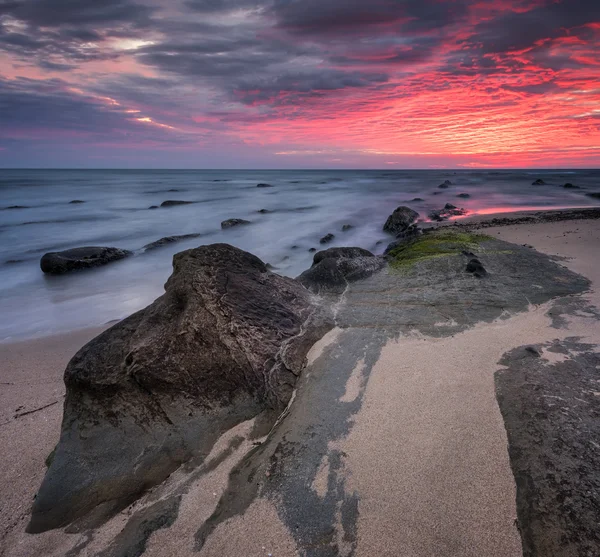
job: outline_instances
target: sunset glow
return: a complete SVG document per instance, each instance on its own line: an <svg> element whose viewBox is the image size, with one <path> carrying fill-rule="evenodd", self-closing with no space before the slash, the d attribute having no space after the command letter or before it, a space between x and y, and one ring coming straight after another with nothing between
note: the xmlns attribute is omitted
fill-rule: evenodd
<svg viewBox="0 0 600 557"><path fill-rule="evenodd" d="M391 168L600 167L600 3L589 0L444 1L422 0L290 0L191 0L160 5L152 0L113 0L97 3L60 0L0 2L0 166L98 166L146 166L176 167Z"/></svg>

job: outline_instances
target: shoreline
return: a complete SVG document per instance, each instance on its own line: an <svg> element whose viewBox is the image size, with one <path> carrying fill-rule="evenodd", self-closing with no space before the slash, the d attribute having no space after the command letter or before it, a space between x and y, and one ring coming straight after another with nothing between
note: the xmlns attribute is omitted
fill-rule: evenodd
<svg viewBox="0 0 600 557"><path fill-rule="evenodd" d="M551 222L562 222L572 220L593 220L600 219L600 207L574 207L576 208L519 211L484 214L474 214L441 222L428 221L420 223L422 229L436 229L442 227L452 226L472 230L477 230L494 227ZM123 319L114 319L102 324L90 325L84 327L32 336L27 336L10 339L0 339L0 347L15 345L55 337L62 337L77 333L85 334L87 330L101 332ZM390 243L394 238L390 236ZM321 248L326 249L327 245Z"/></svg>
<svg viewBox="0 0 600 557"><path fill-rule="evenodd" d="M355 487L364 495L358 524L358 549L386 554L400 543L413 548L416 555L428 555L433 549L414 533L425 524L451 539L454 529L462 543L490 528L501 531L510 555L519 555L510 514L517 511L504 491L512 484L500 411L493 395L493 373L500 368L495 362L510 349L527 342L543 344L555 338L577 335L600 342L597 320L570 314L566 329L553 329L544 306L492 324L477 325L446 339L408 338L386 344L369 377L354 369L344 400L365 399L355 416L356 425L342 441L336 441L338 449L349 455L346 465L352 473L347 479L349 489ZM44 460L59 439L63 391L62 374L69 359L80 347L111 324L0 344L0 357L4 363L0 380L6 387L2 391L3 414L0 441L6 446L1 463L6 471L0 490L4 498L0 544L8 557L60 555L81 541L80 536L67 535L57 530L33 537L22 533L29 516L28 506L45 472ZM561 259L561 263L592 281L591 289L582 296L598 308L600 275L592 250L599 235L593 219L600 218L600 208L583 210L588 218L574 217L573 210L558 211L558 220L553 220L554 210L514 215L513 222L508 222L504 214L486 215L479 222L449 221L440 226L482 227L494 237L521 245L529 243L538 250ZM447 473L461 479L455 488L463 490L472 474L461 463L451 466L443 460L422 476L420 452L411 453L407 448L419 441L418 424L409 422L424 406L430 414L431 436L438 441L426 450L435 452L445 441L439 425L456 418L454 427L464 431L462 450L469 450L469 428L488 428L477 433L493 432L489 439L481 437L481 466L476 475L492 464L490 476L478 476L483 487L462 500L453 486L435 491L443 510L452 500L457 505L476 505L468 512L471 522L462 517L455 523L429 508L424 499L410 511L414 530L402 539L389 520L410 508L424 493L403 490L402 466L407 466L414 478L445 483ZM266 525L262 534L273 543L277 555L294 555L294 541L272 507L260 510L259 499L249 511L232 519L233 533L226 522L215 530L200 555L234 554L240 551L262 517L274 517L273 527ZM198 526L192 518L198 507L189 502L183 505L173 528L159 530L149 541L147 555L158 555L167 548L174 548L177 555L195 555L188 543ZM386 514L382 514L380 484L369 462L373 451L378 454L377 473L390 474L390 493L400 493L386 501ZM474 519L471 512L487 498L493 502L502 496L502 512L490 515L488 526ZM439 365L445 382L439 383L438 401L427 394L426 374ZM398 423L408 423L401 450L385 441L398 435ZM415 375L398 378L398 363L409 356ZM466 387L475 410L458 418L452 407L471 403L462 388ZM219 485L210 487L211 493L224 493L228 469L218 468ZM231 468L252 445L248 439L225 464ZM487 534L476 555L487 555L496 542ZM200 501L201 516L208 517L218 500ZM437 348L450 356L447 363L431 360L430 351ZM463 387L453 391L450 407L445 401L447 387L458 381ZM396 403L408 390L414 395L401 410ZM123 527L123 515L108 523L108 530ZM408 508L394 508L403 501L403 494L409 493ZM158 486L155 495L169 491L169 479L164 486ZM482 411L486 417L481 424L476 422ZM129 514L148 503L142 500ZM101 529L96 543L108 534ZM476 347L492 345L481 354ZM335 347L335 342L323 352L325 356ZM449 551L447 555L470 555ZM439 381L434 373L428 380ZM472 392L467 388L475 378ZM194 497L203 497L196 488ZM544 359L553 353L543 351ZM496 460L489 462L489 451ZM484 504L480 511L490 512ZM381 411L388 413L383 422ZM332 458L324 464L332 467ZM468 367L469 376L460 366ZM471 533L465 524L475 528ZM387 433L382 436L382 423Z"/></svg>

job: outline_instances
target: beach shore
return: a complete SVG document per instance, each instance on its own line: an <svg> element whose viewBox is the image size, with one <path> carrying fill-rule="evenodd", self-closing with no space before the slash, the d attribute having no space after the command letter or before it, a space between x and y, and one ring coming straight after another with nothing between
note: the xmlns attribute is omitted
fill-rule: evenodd
<svg viewBox="0 0 600 557"><path fill-rule="evenodd" d="M472 556L521 556L521 540L516 525L515 483L509 459L505 426L496 398L494 375L503 366L498 363L506 353L521 345L540 345L575 336L596 347L600 344L600 321L595 315L579 311L568 315L557 329L549 312L552 301L520 313L477 325L451 336L402 335L385 343L368 377L351 369L345 395L347 401L362 400L347 434L331 443L328 450L345 455L337 474L347 495L357 495L358 507L354 540L339 539L339 555ZM4 449L0 455L2 504L0 510L0 556L95 555L110 545L129 517L152 504L176 495L182 502L170 525L147 535L146 555L198 555L194 535L212 512L226 489L228 473L252 446L248 421L227 434L210 453L218 457L234 436L243 439L214 470L199 479L189 469L177 471L168 481L86 538L85 533L54 531L35 536L24 533L33 499L46 470L44 462L59 438L64 392L62 376L66 363L79 348L104 328L0 345L0 440ZM600 308L600 221L572 219L553 222L531 222L485 227L484 234L519 245L526 245L556 258L560 264L590 280L591 288L580 297L590 307ZM260 497L243 513L217 525L199 555L296 556L301 549L277 512L275 500ZM324 455L313 491L326 490L330 471L336 465ZM556 359L552 352L542 351L541 357L553 365ZM326 337L335 346L335 330ZM481 218L460 223L478 225ZM485 221L501 216L487 214ZM501 215L510 219L523 215ZM313 362L321 355L313 352Z"/></svg>

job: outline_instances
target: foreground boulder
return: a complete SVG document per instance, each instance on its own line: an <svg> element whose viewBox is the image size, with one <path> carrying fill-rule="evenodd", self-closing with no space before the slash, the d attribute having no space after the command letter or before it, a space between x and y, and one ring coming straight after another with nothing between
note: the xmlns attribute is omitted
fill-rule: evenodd
<svg viewBox="0 0 600 557"><path fill-rule="evenodd" d="M400 206L389 216L383 227L383 230L392 234L397 234L406 230L409 226L415 222L419 215L416 211L406 206Z"/></svg>
<svg viewBox="0 0 600 557"><path fill-rule="evenodd" d="M89 247L81 247L63 251L46 253L41 259L40 264L41 269L44 273L51 274L61 274L77 270L89 269L107 264L111 262L119 260L132 255L131 251L113 247L99 247L91 246Z"/></svg>
<svg viewBox="0 0 600 557"><path fill-rule="evenodd" d="M300 275L297 280L310 290L317 293L325 292L341 293L349 283L365 278L385 267L385 262L382 258L374 256L371 252L361 248L351 247L342 247L340 248L331 248L318 252L314 255L312 267Z"/></svg>
<svg viewBox="0 0 600 557"><path fill-rule="evenodd" d="M314 306L309 292L295 280L271 273L259 258L226 244L213 244L175 254L172 274L165 286L165 294L150 305L102 333L81 349L68 364L65 374L66 395L61 435L55 454L35 501L28 530L31 534L62 526L93 510L105 517L121 509L147 489L160 482L193 455L199 464L210 451L217 438L225 431L269 408L280 413L290 400L298 375L302 371L309 348L333 325L324 311Z"/></svg>

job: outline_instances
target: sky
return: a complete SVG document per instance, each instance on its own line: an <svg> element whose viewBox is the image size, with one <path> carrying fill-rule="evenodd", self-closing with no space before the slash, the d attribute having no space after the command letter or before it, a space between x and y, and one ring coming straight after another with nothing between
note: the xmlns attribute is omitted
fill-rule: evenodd
<svg viewBox="0 0 600 557"><path fill-rule="evenodd" d="M532 168L600 167L600 0L107 0L0 0L0 167L183 168Z"/></svg>

